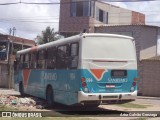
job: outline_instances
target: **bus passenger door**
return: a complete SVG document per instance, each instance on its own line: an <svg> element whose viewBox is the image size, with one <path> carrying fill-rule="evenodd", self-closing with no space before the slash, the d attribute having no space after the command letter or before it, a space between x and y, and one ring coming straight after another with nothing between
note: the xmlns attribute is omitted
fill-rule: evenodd
<svg viewBox="0 0 160 120"><path fill-rule="evenodd" d="M70 45L70 54L68 64L68 92L69 90L68 95L68 104L73 104L77 102L77 91L79 91L79 77L80 79L79 75L80 75L78 68L77 70L78 66L78 62L79 56L78 57L79 48L79 44L77 43L73 43L71 44Z"/></svg>
<svg viewBox="0 0 160 120"><path fill-rule="evenodd" d="M67 70L68 62L68 57L69 45L65 44L67 45L62 45L57 47L57 54L56 58L57 56L56 63L56 69L58 77L56 78L58 78L56 83L56 87L55 100L61 103L66 104L67 104L68 90L68 79L67 74L68 76L68 68Z"/></svg>

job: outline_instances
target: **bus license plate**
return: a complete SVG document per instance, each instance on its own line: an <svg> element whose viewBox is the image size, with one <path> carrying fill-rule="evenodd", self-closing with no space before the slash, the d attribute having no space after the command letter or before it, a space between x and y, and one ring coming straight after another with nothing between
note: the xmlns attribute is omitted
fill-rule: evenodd
<svg viewBox="0 0 160 120"><path fill-rule="evenodd" d="M106 85L106 88L115 88L115 85Z"/></svg>
<svg viewBox="0 0 160 120"><path fill-rule="evenodd" d="M127 75L127 71L125 70L112 70L111 73L112 78L113 77L118 77L116 78L122 77L126 77Z"/></svg>

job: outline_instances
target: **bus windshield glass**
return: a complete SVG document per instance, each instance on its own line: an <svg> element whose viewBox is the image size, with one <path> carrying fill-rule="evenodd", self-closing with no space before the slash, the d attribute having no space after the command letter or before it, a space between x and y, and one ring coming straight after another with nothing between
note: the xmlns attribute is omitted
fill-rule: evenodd
<svg viewBox="0 0 160 120"><path fill-rule="evenodd" d="M92 59L109 60L136 60L135 48L132 40L126 38L114 37L86 37L82 44L83 44L82 51L82 55L83 59Z"/></svg>

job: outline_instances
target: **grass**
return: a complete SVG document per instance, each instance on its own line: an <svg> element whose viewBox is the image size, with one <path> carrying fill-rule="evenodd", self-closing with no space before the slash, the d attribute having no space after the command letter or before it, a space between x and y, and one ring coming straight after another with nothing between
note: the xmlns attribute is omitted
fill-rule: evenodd
<svg viewBox="0 0 160 120"><path fill-rule="evenodd" d="M0 105L0 111L15 111L16 109L12 107L5 105Z"/></svg>
<svg viewBox="0 0 160 120"><path fill-rule="evenodd" d="M131 103L127 103L123 104L115 104L121 107L130 108L143 108L143 109L148 107L150 105L142 105Z"/></svg>

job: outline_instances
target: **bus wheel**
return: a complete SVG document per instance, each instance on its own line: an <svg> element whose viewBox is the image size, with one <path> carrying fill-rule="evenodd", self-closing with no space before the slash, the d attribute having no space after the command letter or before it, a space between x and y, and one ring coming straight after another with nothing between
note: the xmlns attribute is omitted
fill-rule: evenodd
<svg viewBox="0 0 160 120"><path fill-rule="evenodd" d="M19 87L19 91L21 96L22 96L26 95L24 93L24 89L23 84L24 83L20 82Z"/></svg>
<svg viewBox="0 0 160 120"><path fill-rule="evenodd" d="M54 104L53 96L54 98L52 87L48 87L46 93L46 95L47 107L52 107Z"/></svg>

